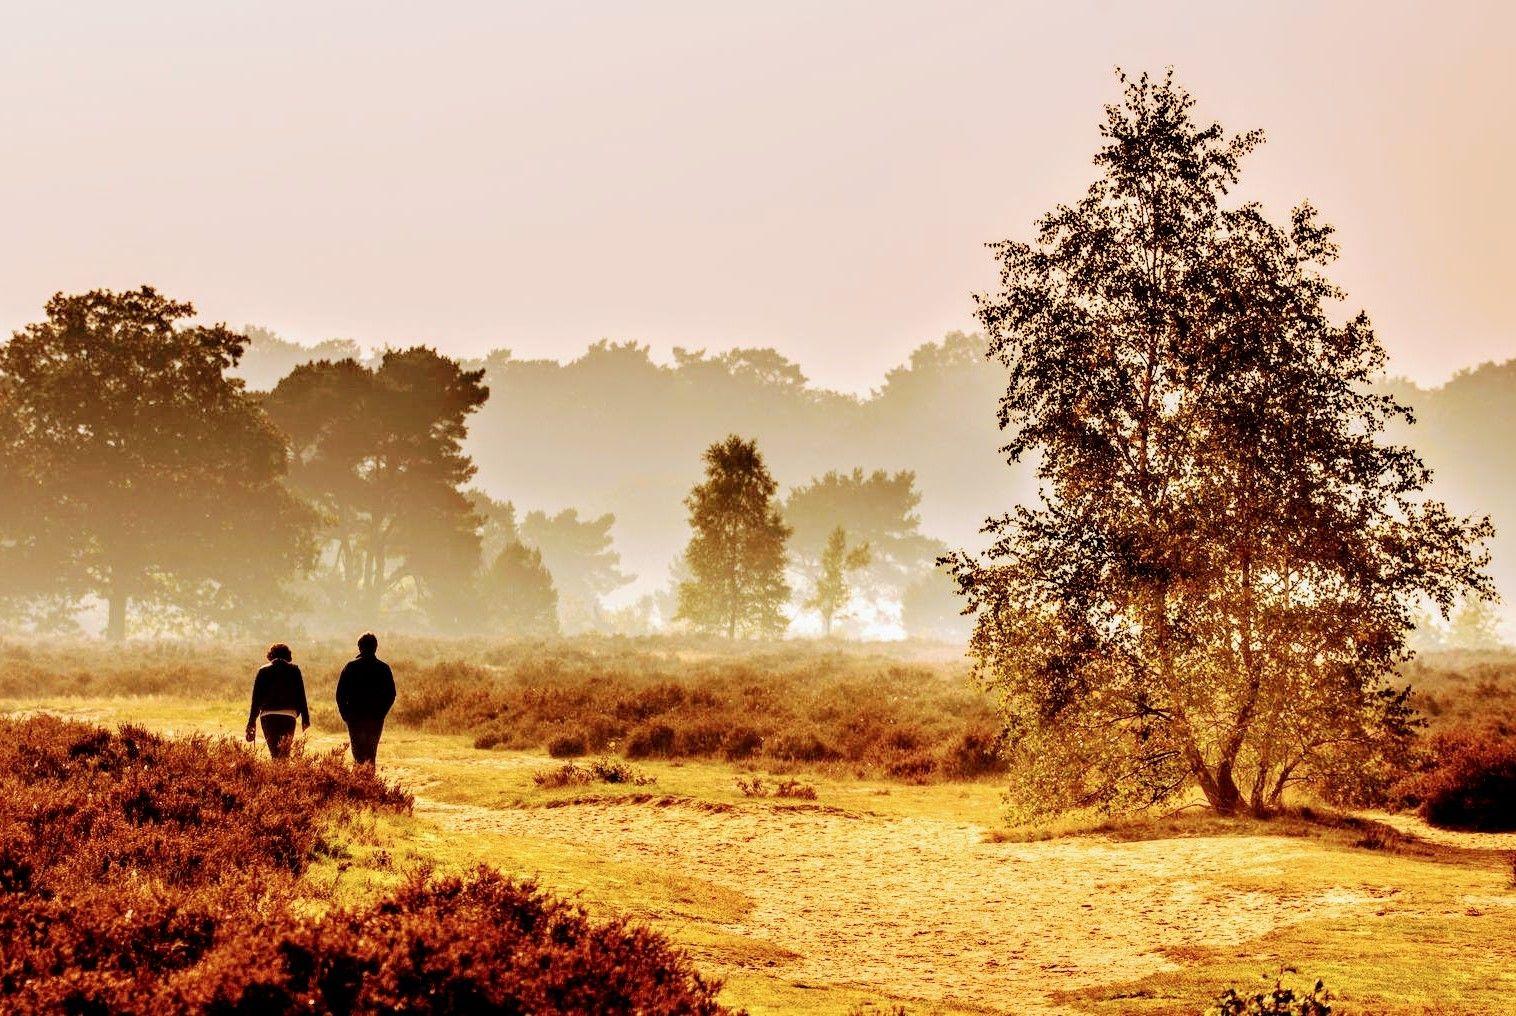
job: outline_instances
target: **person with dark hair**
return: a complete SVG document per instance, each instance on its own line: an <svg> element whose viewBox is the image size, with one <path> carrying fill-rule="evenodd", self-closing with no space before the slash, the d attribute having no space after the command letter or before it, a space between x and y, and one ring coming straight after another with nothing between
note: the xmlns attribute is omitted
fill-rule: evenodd
<svg viewBox="0 0 1516 1016"><path fill-rule="evenodd" d="M396 688L391 668L376 656L378 641L373 633L365 633L358 640L359 655L345 665L337 682L336 699L339 712L348 729L354 763L374 766L385 719L396 698Z"/></svg>
<svg viewBox="0 0 1516 1016"><path fill-rule="evenodd" d="M287 644L277 643L269 647L266 656L269 663L257 672L245 734L248 743L255 741L255 722L261 724L271 758L280 759L288 757L294 740L296 718L300 720L302 730L308 730L311 723L301 671L292 661L292 652Z"/></svg>

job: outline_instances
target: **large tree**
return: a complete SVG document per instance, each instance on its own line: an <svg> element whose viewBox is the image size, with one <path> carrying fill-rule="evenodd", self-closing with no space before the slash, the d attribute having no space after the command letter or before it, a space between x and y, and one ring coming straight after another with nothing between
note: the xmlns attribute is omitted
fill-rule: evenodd
<svg viewBox="0 0 1516 1016"><path fill-rule="evenodd" d="M370 625L377 616L420 617L436 627L451 628L468 623L472 585L481 563L480 525L463 487L476 471L462 448L468 417L489 397L480 370L465 370L455 361L425 347L386 351L372 370L352 358L299 365L266 396L264 407L291 442L291 483L326 516L322 585L328 596L329 620Z"/></svg>
<svg viewBox="0 0 1516 1016"><path fill-rule="evenodd" d="M1335 255L1330 229L1304 204L1280 227L1256 204L1228 200L1243 158L1262 138L1195 121L1192 98L1172 79L1124 81L1124 102L1107 108L1097 179L1082 200L1044 216L1033 241L997 244L1002 287L977 301L991 352L1009 372L999 412L1011 461L1036 456L1042 502L987 522L994 541L985 557L958 556L957 578L979 616L971 650L980 673L1002 695L1018 777L1013 794L1028 811L1076 807L1130 809L1168 800L1195 784L1218 811L1272 808L1292 783L1340 781L1342 765L1363 765L1406 731L1405 697L1388 687L1420 602L1446 609L1463 591L1489 592L1480 545L1491 531L1487 520L1462 519L1421 495L1431 476L1413 451L1384 441L1386 422L1410 413L1373 388L1386 356L1363 313L1341 320L1333 313L1343 294L1322 272Z"/></svg>
<svg viewBox="0 0 1516 1016"><path fill-rule="evenodd" d="M0 350L0 479L11 505L0 517L0 581L22 597L46 596L55 603L93 594L108 603L107 634L123 639L132 611L193 623L252 624L289 608L285 585L310 566L315 516L284 487L285 444L235 377L227 376L242 355L245 339L220 325L188 326L195 309L145 286L135 291L56 295L46 304L46 319L20 330Z"/></svg>
<svg viewBox="0 0 1516 1016"><path fill-rule="evenodd" d="M676 619L688 621L699 630L724 632L729 639L741 634L772 635L782 633L788 623L781 609L791 594L785 578L787 539L791 530L783 521L775 496L777 487L755 443L733 435L709 447L704 455L706 480L694 487L685 501L693 534L683 557L689 577L679 583Z"/></svg>

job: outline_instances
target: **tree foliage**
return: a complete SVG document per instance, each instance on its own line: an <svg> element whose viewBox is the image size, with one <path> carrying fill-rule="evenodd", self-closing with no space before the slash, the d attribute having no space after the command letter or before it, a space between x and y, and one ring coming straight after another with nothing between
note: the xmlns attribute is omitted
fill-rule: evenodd
<svg viewBox="0 0 1516 1016"><path fill-rule="evenodd" d="M830 471L807 484L791 490L784 504L785 521L794 528L790 548L800 562L817 564L838 525L873 550L867 582L896 592L930 566L945 548L940 543L920 533L919 494L915 472L875 470L867 474L858 467L849 472Z"/></svg>
<svg viewBox="0 0 1516 1016"><path fill-rule="evenodd" d="M741 634L771 635L783 632L788 622L781 609L791 594L785 575L787 560L785 545L791 530L783 521L775 496L777 487L755 443L733 435L709 447L704 454L706 480L694 487L685 501L693 534L683 557L690 577L679 584L676 619L687 621L700 630L724 632L729 639Z"/></svg>
<svg viewBox="0 0 1516 1016"><path fill-rule="evenodd" d="M0 482L6 492L0 512L0 582L16 597L66 607L90 594L109 602L107 633L121 639L127 631L128 610L169 623L248 625L289 610L288 583L311 566L315 517L285 489L285 444L237 379L227 376L243 353L244 339L221 325L183 326L195 310L146 286L134 291L56 295L46 304L46 319L20 330L0 351Z"/></svg>
<svg viewBox="0 0 1516 1016"><path fill-rule="evenodd" d="M812 596L806 601L805 606L818 611L822 617L825 636L831 636L833 624L850 601L852 592L849 575L865 568L873 561L869 543L848 544L847 531L841 526L836 526L831 532L822 551Z"/></svg>
<svg viewBox="0 0 1516 1016"><path fill-rule="evenodd" d="M443 629L465 623L472 605L472 583L480 564L480 524L462 487L474 475L474 466L462 448L468 417L489 397L480 371L465 370L455 361L425 347L386 351L373 370L352 359L316 362L297 367L266 396L263 406L291 443L290 482L325 516L321 585L334 617L365 626L379 616L421 618Z"/></svg>
<svg viewBox="0 0 1516 1016"><path fill-rule="evenodd" d="M521 636L555 636L559 630L558 606L559 598L553 579L538 550L513 541L505 545L481 579L480 592L487 628L496 633Z"/></svg>
<svg viewBox="0 0 1516 1016"><path fill-rule="evenodd" d="M580 518L578 510L570 508L551 515L541 511L530 511L520 523L520 541L537 550L556 584L562 600L561 611L566 629L573 631L596 629L602 625L602 597L631 582L635 578L620 571L620 556L614 549L611 531L617 517L608 513L595 518Z"/></svg>
<svg viewBox="0 0 1516 1016"><path fill-rule="evenodd" d="M998 414L1012 462L1035 453L1043 500L987 522L994 541L984 558L957 557L956 576L979 616L971 648L980 674L1002 694L1023 805L1031 809L1079 807L1126 809L1167 801L1194 783L1220 811L1270 808L1292 782L1329 780L1341 767L1405 733L1405 701L1385 684L1402 659L1416 604L1429 600L1445 611L1464 590L1489 591L1480 544L1491 534L1488 520L1462 519L1421 495L1431 476L1414 451L1384 441L1386 422L1410 415L1394 398L1372 391L1386 356L1363 313L1337 324L1330 312L1344 295L1322 272L1336 254L1329 229L1303 204L1279 227L1255 203L1227 202L1243 157L1262 140L1258 131L1234 136L1194 120L1192 98L1172 80L1125 79L1125 102L1107 108L1097 179L1083 199L1042 218L1034 242L1000 242L1001 288L977 300L990 351L1009 372Z"/></svg>

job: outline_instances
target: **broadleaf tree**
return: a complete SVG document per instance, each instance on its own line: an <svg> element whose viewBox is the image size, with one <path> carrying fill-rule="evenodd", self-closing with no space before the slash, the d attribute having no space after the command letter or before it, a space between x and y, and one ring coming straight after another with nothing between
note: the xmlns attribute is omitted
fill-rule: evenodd
<svg viewBox="0 0 1516 1016"><path fill-rule="evenodd" d="M181 628L212 623L242 629L288 613L293 604L288 583L311 567L316 516L285 488L285 443L239 380L229 375L242 355L246 339L221 325L189 325L195 308L146 286L136 290L57 294L47 302L45 319L21 329L0 350L0 481L9 496L8 510L0 512L0 583L16 597L38 601L55 613L92 594L107 603L107 636L124 638L132 615Z"/></svg>
<svg viewBox="0 0 1516 1016"><path fill-rule="evenodd" d="M463 446L468 417L489 398L481 370L471 370L425 346L385 352L374 369L351 359L300 364L264 398L264 408L290 441L292 483L325 517L319 586L325 593L325 620L350 626L375 624L375 618L417 620L443 630L468 626L473 620L472 587L481 566L480 519L463 487L476 471Z"/></svg>
<svg viewBox="0 0 1516 1016"><path fill-rule="evenodd" d="M869 566L872 560L870 545L866 542L849 545L847 531L841 526L837 526L830 533L821 553L812 595L805 603L806 607L817 610L822 619L824 636L830 637L834 622L842 614L853 594L849 575Z"/></svg>
<svg viewBox="0 0 1516 1016"><path fill-rule="evenodd" d="M701 631L723 633L729 638L745 635L780 635L789 623L782 609L791 595L785 572L787 564L786 542L791 530L783 520L776 498L777 486L755 442L733 435L709 447L704 454L705 478L686 499L692 536L682 559L689 576L678 583L676 620L684 620Z"/></svg>
<svg viewBox="0 0 1516 1016"><path fill-rule="evenodd" d="M992 543L985 555L956 555L955 574L978 618L970 649L979 674L1002 697L1014 766L1013 802L1025 813L1081 807L1125 811L1172 800L1196 785L1219 812L1268 811L1298 782L1342 790L1346 767L1368 768L1402 743L1409 730L1408 702L1390 683L1421 603L1447 610L1462 593L1488 594L1485 519L1461 518L1423 495L1431 474L1413 451L1384 440L1386 423L1410 415L1394 398L1372 391L1386 358L1366 315L1335 316L1344 295L1323 273L1336 254L1330 230L1305 203L1279 226L1256 204L1232 199L1241 161L1263 138L1196 121L1192 98L1173 78L1122 78L1125 100L1107 107L1095 181L1081 200L1043 216L1032 242L999 242L1000 288L978 299L978 316L1008 382L998 410L1011 461L1036 456L1041 502L988 521Z"/></svg>

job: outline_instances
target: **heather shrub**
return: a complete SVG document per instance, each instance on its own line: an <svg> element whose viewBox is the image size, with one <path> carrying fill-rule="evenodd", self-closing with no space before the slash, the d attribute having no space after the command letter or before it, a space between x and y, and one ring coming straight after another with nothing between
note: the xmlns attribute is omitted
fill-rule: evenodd
<svg viewBox="0 0 1516 1016"><path fill-rule="evenodd" d="M582 911L483 869L466 879L413 878L401 892L363 907L315 916L302 903L301 874L318 855L343 856L327 832L347 809L408 810L411 799L364 768L349 769L336 754L271 762L229 741L165 738L128 725L116 732L38 715L25 719L0 718L0 1011L8 1013L290 1013L413 1012L716 1013L715 992L662 937L624 922L592 922Z"/></svg>
<svg viewBox="0 0 1516 1016"><path fill-rule="evenodd" d="M666 723L659 722L645 725L634 730L627 738L623 751L627 758L634 759L657 758L670 758L676 754L677 735L673 727Z"/></svg>
<svg viewBox="0 0 1516 1016"><path fill-rule="evenodd" d="M472 639L443 640L396 636L386 640L385 651L401 686L391 722L439 733L465 734L479 747L547 750L558 737L582 737L585 755L620 747L630 757L748 760L885 777L897 771L910 780L992 778L1005 770L993 753L966 767L954 761L966 736L998 729L992 701L969 683L963 663L911 659L912 646L822 647L800 643L733 646L691 637L622 638L589 636L546 643ZM263 647L204 648L166 642L123 655L88 646L41 647L0 642L0 696L170 694L242 701ZM329 702L336 674L353 650L346 640L295 645L312 703ZM317 725L336 722L318 708Z"/></svg>
<svg viewBox="0 0 1516 1016"><path fill-rule="evenodd" d="M794 732L783 734L771 740L768 745L768 754L777 759L798 762L819 762L837 760L841 754L824 742L814 732Z"/></svg>
<svg viewBox="0 0 1516 1016"><path fill-rule="evenodd" d="M1399 806L1415 808L1428 822L1439 827L1490 832L1516 831L1516 731L1498 724L1481 727L1462 727L1434 735L1417 770L1398 783L1392 792Z"/></svg>
<svg viewBox="0 0 1516 1016"><path fill-rule="evenodd" d="M729 761L747 759L757 754L763 749L764 741L762 735L752 728L740 726L728 729L723 738L721 748L721 755Z"/></svg>
<svg viewBox="0 0 1516 1016"><path fill-rule="evenodd" d="M582 756L588 753L588 745L585 737L580 734L561 734L552 738L547 745L547 750L550 757L557 758L570 758Z"/></svg>
<svg viewBox="0 0 1516 1016"><path fill-rule="evenodd" d="M814 787L793 779L783 779L771 787L758 777L737 777L735 782L738 789L745 797L775 797L808 800L814 800L818 797Z"/></svg>

